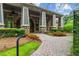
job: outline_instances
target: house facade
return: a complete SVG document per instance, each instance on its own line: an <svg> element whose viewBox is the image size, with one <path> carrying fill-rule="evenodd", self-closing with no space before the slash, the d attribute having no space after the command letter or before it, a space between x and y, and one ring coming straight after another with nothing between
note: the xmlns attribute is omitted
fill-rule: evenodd
<svg viewBox="0 0 79 59"><path fill-rule="evenodd" d="M44 9L43 9L32 4L28 4L18 3L1 3L0 6L0 28L24 28L28 33L33 32L47 32L51 30L53 28L60 29L61 28L62 30L63 26L63 15L57 13Z"/></svg>

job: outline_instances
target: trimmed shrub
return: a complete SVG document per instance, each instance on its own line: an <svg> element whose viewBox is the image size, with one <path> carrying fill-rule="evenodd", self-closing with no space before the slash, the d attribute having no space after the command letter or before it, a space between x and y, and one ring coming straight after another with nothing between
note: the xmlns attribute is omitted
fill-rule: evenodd
<svg viewBox="0 0 79 59"><path fill-rule="evenodd" d="M51 29L51 32L55 32L59 30L56 29Z"/></svg>
<svg viewBox="0 0 79 59"><path fill-rule="evenodd" d="M11 28L0 28L0 37L15 37L22 34L25 34L25 30L23 29Z"/></svg>
<svg viewBox="0 0 79 59"><path fill-rule="evenodd" d="M55 36L66 36L66 34L67 33L58 31L56 32L51 33Z"/></svg>
<svg viewBox="0 0 79 59"><path fill-rule="evenodd" d="M73 55L75 55L79 56L79 10L76 10L74 13L74 24L73 29L74 27L73 36L74 36L73 39L73 45L72 49Z"/></svg>
<svg viewBox="0 0 79 59"><path fill-rule="evenodd" d="M52 29L51 32L58 32L56 31L64 32L64 30L62 29Z"/></svg>

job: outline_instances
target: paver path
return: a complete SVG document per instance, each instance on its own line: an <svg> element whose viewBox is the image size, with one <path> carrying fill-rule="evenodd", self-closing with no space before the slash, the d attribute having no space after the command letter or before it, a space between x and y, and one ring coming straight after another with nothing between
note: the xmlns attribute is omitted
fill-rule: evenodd
<svg viewBox="0 0 79 59"><path fill-rule="evenodd" d="M70 54L70 50L72 45L72 39L73 41L72 36L68 36L60 37L51 36L43 34L37 34L40 38L42 40L42 44L41 45L32 55L33 56L66 56Z"/></svg>

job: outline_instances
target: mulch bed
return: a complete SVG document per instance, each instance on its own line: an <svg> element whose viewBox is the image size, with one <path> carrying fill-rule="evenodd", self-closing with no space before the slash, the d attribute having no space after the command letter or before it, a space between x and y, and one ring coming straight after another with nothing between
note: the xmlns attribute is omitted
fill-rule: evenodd
<svg viewBox="0 0 79 59"><path fill-rule="evenodd" d="M16 46L16 37L11 37L7 38L0 38L0 51L3 51L7 49L12 48ZM19 44L20 42L20 46L21 45L25 43L30 41L31 40L27 37L20 39Z"/></svg>

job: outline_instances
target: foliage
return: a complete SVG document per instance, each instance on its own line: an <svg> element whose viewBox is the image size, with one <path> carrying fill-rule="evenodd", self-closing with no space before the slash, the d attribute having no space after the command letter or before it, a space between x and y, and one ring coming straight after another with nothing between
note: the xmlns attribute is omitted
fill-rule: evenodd
<svg viewBox="0 0 79 59"><path fill-rule="evenodd" d="M40 40L38 36L34 34L27 34L28 37L33 40L38 40L39 41Z"/></svg>
<svg viewBox="0 0 79 59"><path fill-rule="evenodd" d="M20 49L19 52L20 50L19 55L22 56L28 56L32 54L40 45L40 42L36 41L31 41L33 42L29 42L23 45L21 45L19 49ZM9 49L4 51L0 51L0 56L16 56L16 48L11 48Z"/></svg>
<svg viewBox="0 0 79 59"><path fill-rule="evenodd" d="M64 30L68 32L71 32L73 29L73 20L68 20L68 21L64 26Z"/></svg>
<svg viewBox="0 0 79 59"><path fill-rule="evenodd" d="M66 34L67 33L58 31L56 32L51 33L55 36L66 36Z"/></svg>
<svg viewBox="0 0 79 59"><path fill-rule="evenodd" d="M25 30L23 29L11 28L0 28L0 37L15 37L22 34L25 34Z"/></svg>
<svg viewBox="0 0 79 59"><path fill-rule="evenodd" d="M73 29L74 27L74 31L73 34L74 32L73 37L74 35L73 40L73 50L72 51L74 55L78 55L79 57L79 10L77 11L75 11L74 20L74 25ZM76 13L77 13L77 14L76 15Z"/></svg>
<svg viewBox="0 0 79 59"><path fill-rule="evenodd" d="M59 31L64 32L64 30L62 29L51 29L51 32L55 32Z"/></svg>
<svg viewBox="0 0 79 59"><path fill-rule="evenodd" d="M72 15L68 16L70 15L66 15L65 17L64 15L63 21L64 19L64 24L65 24L71 20L73 20L73 16Z"/></svg>
<svg viewBox="0 0 79 59"><path fill-rule="evenodd" d="M64 16L64 30L68 32L72 32L73 30L73 13L69 13L71 14L69 15Z"/></svg>

